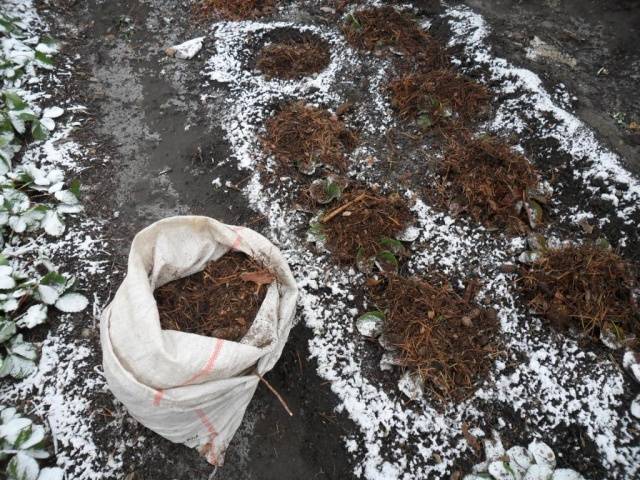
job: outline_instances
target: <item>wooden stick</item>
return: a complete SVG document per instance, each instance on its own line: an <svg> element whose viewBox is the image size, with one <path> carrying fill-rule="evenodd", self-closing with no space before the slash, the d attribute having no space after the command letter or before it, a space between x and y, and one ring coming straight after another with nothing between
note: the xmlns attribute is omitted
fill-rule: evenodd
<svg viewBox="0 0 640 480"><path fill-rule="evenodd" d="M262 377L257 371L254 371L254 373L267 387L276 397L290 416L293 416L293 412L290 409L285 401L282 397L269 382Z"/></svg>
<svg viewBox="0 0 640 480"><path fill-rule="evenodd" d="M365 198L367 192L359 194L356 198L337 208L325 216L321 219L321 223L325 223L327 222L342 212L355 203L360 201Z"/></svg>

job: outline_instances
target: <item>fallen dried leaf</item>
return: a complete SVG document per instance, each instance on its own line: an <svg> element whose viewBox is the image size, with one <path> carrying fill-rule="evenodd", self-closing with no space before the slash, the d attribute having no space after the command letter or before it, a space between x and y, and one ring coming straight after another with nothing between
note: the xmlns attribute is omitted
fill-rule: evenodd
<svg viewBox="0 0 640 480"><path fill-rule="evenodd" d="M274 276L267 270L259 270L261 271L249 272L245 272L240 275L241 280L247 282L251 282L256 283L258 286L271 284L274 280Z"/></svg>

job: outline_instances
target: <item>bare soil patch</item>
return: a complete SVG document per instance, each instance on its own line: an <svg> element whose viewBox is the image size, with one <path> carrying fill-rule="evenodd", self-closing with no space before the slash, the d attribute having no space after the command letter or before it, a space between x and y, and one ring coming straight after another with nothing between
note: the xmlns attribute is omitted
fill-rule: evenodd
<svg viewBox="0 0 640 480"><path fill-rule="evenodd" d="M266 121L266 135L262 138L263 144L280 162L285 169L295 168L302 173L311 174L319 167L324 166L331 170L343 171L346 166L346 154L354 148L358 141L358 136L333 114L326 110L307 105L302 102L296 102L287 105Z"/></svg>
<svg viewBox="0 0 640 480"><path fill-rule="evenodd" d="M298 79L324 70L329 64L331 56L329 48L326 42L314 35L301 32L297 35L289 35L289 38L269 43L263 46L259 53L255 67L269 78Z"/></svg>
<svg viewBox="0 0 640 480"><path fill-rule="evenodd" d="M266 294L267 287L274 279L271 273L254 259L243 253L237 252L229 252L216 261L209 262L203 271L166 284L155 290L154 295L158 306L162 329L174 330L234 341L239 341L245 336L252 324Z"/></svg>
<svg viewBox="0 0 640 480"><path fill-rule="evenodd" d="M586 244L581 246L569 245L558 248L547 249L540 258L529 267L522 267L520 274L519 285L527 300L529 306L553 326L561 330L577 329L595 340L599 339L602 332L613 333L618 340L624 340L634 336L633 344L637 344L637 340L640 336L640 306L633 290L640 287L637 267L624 259L610 249L594 244Z"/></svg>
<svg viewBox="0 0 640 480"><path fill-rule="evenodd" d="M458 402L468 397L486 377L494 361L501 353L498 342L499 324L494 310L479 306L474 300L477 284L473 281L469 282L464 293L459 294L443 276L435 275L428 280L416 277L406 278L389 275L385 285L374 290L375 303L385 312L384 335L389 343L398 349L400 361L405 368L416 370L425 383L425 387L439 403Z"/></svg>
<svg viewBox="0 0 640 480"><path fill-rule="evenodd" d="M258 18L270 14L274 9L278 0L202 0L196 7L199 14L206 17L212 17L221 18L227 20L245 20Z"/></svg>
<svg viewBox="0 0 640 480"><path fill-rule="evenodd" d="M469 122L477 118L487 111L490 97L489 92L486 87L450 69L439 69L421 73L407 74L392 80L389 85L392 106L403 120L407 121L416 120L419 127L424 130L428 130L434 127L443 127L455 122Z"/></svg>
<svg viewBox="0 0 640 480"><path fill-rule="evenodd" d="M324 214L320 219L321 229L326 238L326 245L339 263L354 263L361 259L367 259L375 256L386 249L384 245L386 239L393 239L413 221L413 216L406 202L396 193L384 196L365 189L354 189L344 194L338 206Z"/></svg>
<svg viewBox="0 0 640 480"><path fill-rule="evenodd" d="M549 200L539 190L539 175L531 163L523 156L516 152L506 143L496 137L486 136L475 138L468 132L456 138L451 138L445 150L444 157L436 168L442 179L437 188L436 201L456 214L464 212L480 223L489 228L505 228L512 232L523 232L542 221L542 205Z"/></svg>

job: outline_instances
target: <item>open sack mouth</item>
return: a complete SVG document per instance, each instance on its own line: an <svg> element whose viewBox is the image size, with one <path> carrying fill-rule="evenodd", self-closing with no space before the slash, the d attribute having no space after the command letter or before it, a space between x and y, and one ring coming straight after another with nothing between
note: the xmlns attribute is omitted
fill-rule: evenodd
<svg viewBox="0 0 640 480"><path fill-rule="evenodd" d="M255 259L241 252L231 251L214 261L209 262L202 271L168 283L158 288L154 292L160 316L161 327L165 330L173 330L239 342L247 334L266 295L267 288L275 281L275 276Z"/></svg>

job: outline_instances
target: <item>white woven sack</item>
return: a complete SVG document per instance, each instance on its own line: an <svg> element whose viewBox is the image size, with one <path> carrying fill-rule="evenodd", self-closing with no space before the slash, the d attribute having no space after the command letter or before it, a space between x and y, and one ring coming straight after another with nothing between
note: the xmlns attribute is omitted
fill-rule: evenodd
<svg viewBox="0 0 640 480"><path fill-rule="evenodd" d="M293 324L298 290L290 270L279 250L263 236L247 228L229 226L207 217L185 216L164 219L139 232L133 240L129 257L127 274L109 306L104 311L101 322L101 338L104 372L111 391L140 423L171 441L197 448L211 464L222 465L225 451L240 423L259 381L256 371L261 375L269 371L279 359ZM266 296L248 333L239 343L182 332L161 329L158 310L153 295L154 289L166 283L201 271L209 261L216 260L231 249L240 251L259 259L277 278L268 288Z"/></svg>

